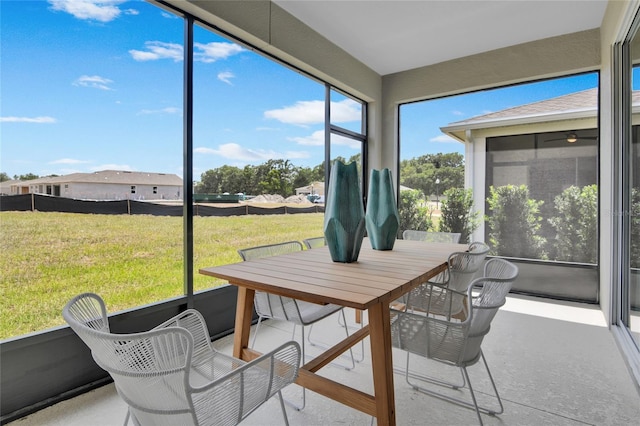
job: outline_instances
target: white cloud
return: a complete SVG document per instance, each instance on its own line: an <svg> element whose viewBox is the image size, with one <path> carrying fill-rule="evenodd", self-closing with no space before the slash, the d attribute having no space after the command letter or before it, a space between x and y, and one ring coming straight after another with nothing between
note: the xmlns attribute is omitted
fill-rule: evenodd
<svg viewBox="0 0 640 426"><path fill-rule="evenodd" d="M135 61L146 61L166 59L171 59L176 62L184 60L184 50L181 44L156 41L147 41L145 44L145 50L128 50ZM200 43L194 43L194 60L199 62L210 63L227 58L245 50L240 46L233 43L227 43L215 42L206 44Z"/></svg>
<svg viewBox="0 0 640 426"><path fill-rule="evenodd" d="M201 154L213 155L217 155L230 160L243 161L249 162L260 161L271 159L281 159L283 158L290 159L309 158L309 153L302 151L295 151L279 152L271 150L267 150L246 148L234 143L228 143L226 144L219 145L218 149L215 149L203 147L195 148L194 152Z"/></svg>
<svg viewBox="0 0 640 426"><path fill-rule="evenodd" d="M264 116L270 119L275 119L283 123L303 125L315 124L324 122L324 101L298 101L295 105L286 107L279 109L265 111Z"/></svg>
<svg viewBox="0 0 640 426"><path fill-rule="evenodd" d="M109 79L100 76L94 75L96 76L91 76L83 75L73 82L73 85L81 87L86 87L95 88L103 90L113 90L109 85L113 83L113 81Z"/></svg>
<svg viewBox="0 0 640 426"><path fill-rule="evenodd" d="M45 124L56 123L57 121L55 118L46 116L34 117L21 117L10 116L6 117L0 117L0 122L15 122L30 123Z"/></svg>
<svg viewBox="0 0 640 426"><path fill-rule="evenodd" d="M346 99L339 102L331 102L331 120L333 123L342 122L351 122L361 120L362 116L361 109L361 104L350 99Z"/></svg>
<svg viewBox="0 0 640 426"><path fill-rule="evenodd" d="M452 142L458 143L460 142L447 135L442 134L442 135L437 136L430 139L428 140L431 142L449 143Z"/></svg>
<svg viewBox="0 0 640 426"><path fill-rule="evenodd" d="M289 138L289 140L293 141L300 145L311 146L324 146L324 130L314 131L311 135L304 137L297 137Z"/></svg>
<svg viewBox="0 0 640 426"><path fill-rule="evenodd" d="M182 110L180 108L172 107L167 107L162 109L154 110L150 110L146 109L142 110L137 114L140 115L161 114L168 114L172 115L177 114L181 114Z"/></svg>
<svg viewBox="0 0 640 426"><path fill-rule="evenodd" d="M275 119L284 123L300 125L306 125L323 123L325 115L324 109L325 105L324 101L314 101L299 101L293 105L279 109L269 110L264 113L265 118ZM338 102L331 102L331 122L336 123L349 122L361 119L360 105L356 102L349 99Z"/></svg>
<svg viewBox="0 0 640 426"><path fill-rule="evenodd" d="M194 60L206 63L211 63L221 59L226 59L231 56L242 52L245 50L239 45L234 43L220 42L212 42L207 44L199 43L194 43L194 47L196 50L194 53Z"/></svg>
<svg viewBox="0 0 640 426"><path fill-rule="evenodd" d="M173 43L168 43L157 41L147 41L145 43L146 51L136 50L130 50L129 52L135 61L147 61L163 59L172 59L176 62L183 60L183 49L182 45Z"/></svg>
<svg viewBox="0 0 640 426"><path fill-rule="evenodd" d="M89 162L87 161L79 160L75 159L67 158L63 158L61 159L55 160L48 163L49 164L84 164Z"/></svg>
<svg viewBox="0 0 640 426"><path fill-rule="evenodd" d="M309 146L324 146L324 130L314 131L311 135L304 137L297 137L289 138L289 140L293 141L300 145ZM361 149L361 142L353 139L348 138L338 135L332 135L331 142L333 145L346 146L352 149Z"/></svg>
<svg viewBox="0 0 640 426"><path fill-rule="evenodd" d="M99 21L100 22L109 22L117 18L123 12L118 6L127 0L49 0L53 10L69 13L78 19ZM128 14L137 14L137 11L129 9L124 12Z"/></svg>
<svg viewBox="0 0 640 426"><path fill-rule="evenodd" d="M230 85L234 85L233 84L231 81L232 78L235 78L235 76L232 72L226 71L224 72L220 72L217 76L218 79Z"/></svg>

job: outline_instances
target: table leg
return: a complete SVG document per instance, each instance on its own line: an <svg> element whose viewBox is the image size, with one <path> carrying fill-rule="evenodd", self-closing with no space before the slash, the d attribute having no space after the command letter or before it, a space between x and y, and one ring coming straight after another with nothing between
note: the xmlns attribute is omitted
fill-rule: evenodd
<svg viewBox="0 0 640 426"><path fill-rule="evenodd" d="M391 343L390 310L389 312L388 302L369 307L369 324L374 388L377 411L377 425L395 425L395 401L393 375L393 367Z"/></svg>
<svg viewBox="0 0 640 426"><path fill-rule="evenodd" d="M236 310L234 339L233 356L242 359L242 353L243 349L248 348L249 337L253 312L254 297L255 291L244 287L238 287L237 305Z"/></svg>

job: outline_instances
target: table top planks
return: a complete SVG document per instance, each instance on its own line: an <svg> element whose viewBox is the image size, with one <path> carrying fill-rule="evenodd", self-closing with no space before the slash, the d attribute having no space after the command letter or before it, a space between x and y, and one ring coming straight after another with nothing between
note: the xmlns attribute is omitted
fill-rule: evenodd
<svg viewBox="0 0 640 426"><path fill-rule="evenodd" d="M467 245L458 244L429 243L418 241L396 240L393 250L386 251L372 250L369 240L365 238L357 262L349 263L332 262L328 248L325 247L220 266L200 269L199 273L227 280L232 284L248 288L321 304L331 303L358 309L366 309L375 304L395 299L445 269L448 256L453 252L467 250Z"/></svg>

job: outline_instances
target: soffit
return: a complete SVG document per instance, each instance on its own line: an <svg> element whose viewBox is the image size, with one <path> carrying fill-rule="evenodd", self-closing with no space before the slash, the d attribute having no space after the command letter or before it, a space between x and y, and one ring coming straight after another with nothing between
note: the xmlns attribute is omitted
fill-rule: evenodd
<svg viewBox="0 0 640 426"><path fill-rule="evenodd" d="M600 27L608 4L606 0L545 1L527 0L496 1L492 0L441 1L427 0L403 1L377 0L318 1L314 0L272 0L279 6L381 75L386 75L514 45Z"/></svg>

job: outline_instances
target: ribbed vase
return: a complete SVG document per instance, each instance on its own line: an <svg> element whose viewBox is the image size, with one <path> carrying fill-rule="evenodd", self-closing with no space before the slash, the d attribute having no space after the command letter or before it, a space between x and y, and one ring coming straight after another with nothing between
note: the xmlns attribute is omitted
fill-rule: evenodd
<svg viewBox="0 0 640 426"><path fill-rule="evenodd" d="M347 165L337 160L332 167L325 206L324 227L324 234L333 262L351 263L357 261L366 228L363 200L361 196L356 162L352 162Z"/></svg>
<svg viewBox="0 0 640 426"><path fill-rule="evenodd" d="M399 226L399 217L393 184L392 176L390 170L386 168L380 171L372 169L370 175L368 196L367 200L366 223L367 233L373 249L378 250L392 250L395 242Z"/></svg>

